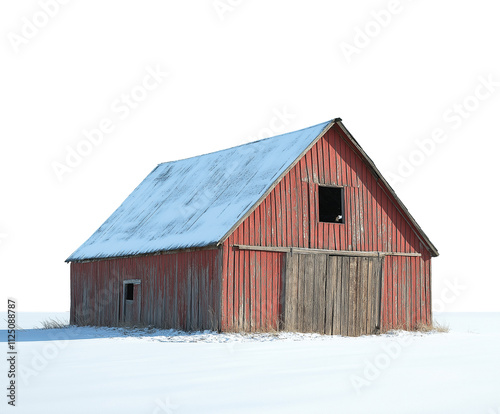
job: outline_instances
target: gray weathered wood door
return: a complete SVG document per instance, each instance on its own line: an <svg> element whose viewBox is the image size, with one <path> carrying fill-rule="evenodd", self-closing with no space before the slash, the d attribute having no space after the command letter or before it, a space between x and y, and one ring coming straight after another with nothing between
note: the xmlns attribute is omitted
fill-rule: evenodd
<svg viewBox="0 0 500 414"><path fill-rule="evenodd" d="M128 280L123 282L123 294L122 323L127 326L131 326L140 324L141 314L141 281L136 279Z"/></svg>
<svg viewBox="0 0 500 414"><path fill-rule="evenodd" d="M353 257L318 254L287 253L284 284L282 293L284 300L282 320L284 330L350 336L355 336L378 333L380 324L382 267L382 259L378 257Z"/></svg>

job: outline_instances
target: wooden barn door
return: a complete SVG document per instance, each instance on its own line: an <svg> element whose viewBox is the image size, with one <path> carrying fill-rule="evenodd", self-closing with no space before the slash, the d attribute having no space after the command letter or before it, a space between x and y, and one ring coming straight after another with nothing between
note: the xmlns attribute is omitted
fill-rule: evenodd
<svg viewBox="0 0 500 414"><path fill-rule="evenodd" d="M140 324L141 308L141 281L136 279L126 280L123 283L123 299L122 316L121 321L127 326L131 326Z"/></svg>
<svg viewBox="0 0 500 414"><path fill-rule="evenodd" d="M337 256L325 254L293 254L287 253L284 292L284 305L283 326L285 330L349 336L356 336L376 333L380 325L381 299L382 259L378 257L357 257Z"/></svg>

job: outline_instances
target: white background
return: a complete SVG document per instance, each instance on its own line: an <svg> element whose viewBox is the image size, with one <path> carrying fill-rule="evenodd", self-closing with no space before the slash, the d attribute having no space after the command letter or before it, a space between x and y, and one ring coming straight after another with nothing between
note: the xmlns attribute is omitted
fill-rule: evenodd
<svg viewBox="0 0 500 414"><path fill-rule="evenodd" d="M205 153L270 135L304 128L339 116L383 173L401 179L393 183L395 190L441 253L433 262L433 291L435 311L499 311L498 222L498 178L500 70L498 9L495 1L356 1L284 0L258 1L214 0L69 1L65 4L20 0L0 4L0 28L3 35L0 45L0 267L1 305L9 295L18 299L20 311L69 311L69 265L63 261L85 241L158 163ZM84 130L91 131L107 118L114 128L85 156L59 180L53 165L65 165L69 150L84 147ZM149 70L158 67L169 75L144 96L139 88ZM422 153L416 142L429 140L438 128L445 131L447 139ZM127 114L115 110L133 89L141 101ZM294 115L283 122L274 122L277 111Z"/></svg>

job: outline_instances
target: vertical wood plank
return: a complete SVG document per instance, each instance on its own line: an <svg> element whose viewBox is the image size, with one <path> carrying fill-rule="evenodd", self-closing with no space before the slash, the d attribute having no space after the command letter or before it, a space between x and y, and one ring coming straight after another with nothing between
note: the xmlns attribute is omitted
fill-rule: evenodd
<svg viewBox="0 0 500 414"><path fill-rule="evenodd" d="M368 315L368 306L369 308L368 299L368 266L369 258L364 257L360 259L361 265L359 269L358 275L359 281L359 294L358 296L360 300L358 315L359 315L356 331L358 335L362 335L369 334Z"/></svg>
<svg viewBox="0 0 500 414"><path fill-rule="evenodd" d="M301 328L299 316L299 305L300 275L300 271L299 254L291 254L290 257L292 264L289 282L287 279L287 296L290 295L290 329L294 331L299 331Z"/></svg>
<svg viewBox="0 0 500 414"><path fill-rule="evenodd" d="M255 331L256 319L255 299L256 295L255 271L256 251L250 251L250 264L249 269L250 291L249 304L250 310L249 308L250 313L249 318L250 316L249 323L249 331L253 332Z"/></svg>
<svg viewBox="0 0 500 414"><path fill-rule="evenodd" d="M327 330L326 325L326 305L327 271L327 254L317 254L315 259L315 273L314 277L316 278L315 293L315 301L314 305L315 307L316 327L315 332L325 334Z"/></svg>
<svg viewBox="0 0 500 414"><path fill-rule="evenodd" d="M342 292L341 321L341 336L348 336L349 330L349 313L351 309L349 301L349 290L350 258L348 257L341 257L342 265L342 271L341 269L342 277Z"/></svg>
<svg viewBox="0 0 500 414"><path fill-rule="evenodd" d="M304 255L300 254L297 254L298 262L298 284L297 307L297 323L298 329L302 332L306 332L305 317L305 313L306 299L305 294L306 272L306 268L305 264Z"/></svg>
<svg viewBox="0 0 500 414"><path fill-rule="evenodd" d="M334 329L334 308L335 298L336 276L336 269L335 256L326 255L326 263L325 276L326 280L325 299L325 334L330 335L335 334Z"/></svg>
<svg viewBox="0 0 500 414"><path fill-rule="evenodd" d="M280 298L281 284L281 273L282 253L272 253L270 257L272 272L272 292L268 289L268 293L271 297L269 302L272 308L268 317L268 324L270 329L279 329L279 319L281 316Z"/></svg>
<svg viewBox="0 0 500 414"><path fill-rule="evenodd" d="M305 332L312 332L313 327L312 325L314 302L313 304L314 292L314 260L313 255L307 254L306 255L302 255L305 262L305 271L304 278L305 276L304 287L304 322Z"/></svg>
<svg viewBox="0 0 500 414"><path fill-rule="evenodd" d="M334 305L333 322L333 334L338 335L342 335L341 325L342 327L342 277L343 279L342 273L343 261L341 257L335 256L333 258L332 273L335 277Z"/></svg>
<svg viewBox="0 0 500 414"><path fill-rule="evenodd" d="M255 310L254 319L254 326L251 331L261 331L261 310L265 303L265 301L263 305L263 299L261 289L261 273L262 271L261 266L263 259L265 259L266 252L256 251L255 254L255 264L254 268L255 274L255 295L252 299L251 308Z"/></svg>

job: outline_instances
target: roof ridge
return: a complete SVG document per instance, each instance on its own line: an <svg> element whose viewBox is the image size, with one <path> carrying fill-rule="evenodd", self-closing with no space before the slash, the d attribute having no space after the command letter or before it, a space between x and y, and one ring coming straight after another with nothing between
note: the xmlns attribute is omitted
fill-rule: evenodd
<svg viewBox="0 0 500 414"><path fill-rule="evenodd" d="M269 137L260 139L242 144L236 145L218 150L201 154L164 162L159 163L157 166L172 163L176 163L182 161L193 159L223 152L236 149L237 148L248 146L263 142L268 140L281 138L287 135L291 135L306 130L315 128L321 125L327 125L333 121L342 120L339 118L336 118L323 122L307 127L296 130L290 131L282 134L276 135Z"/></svg>

